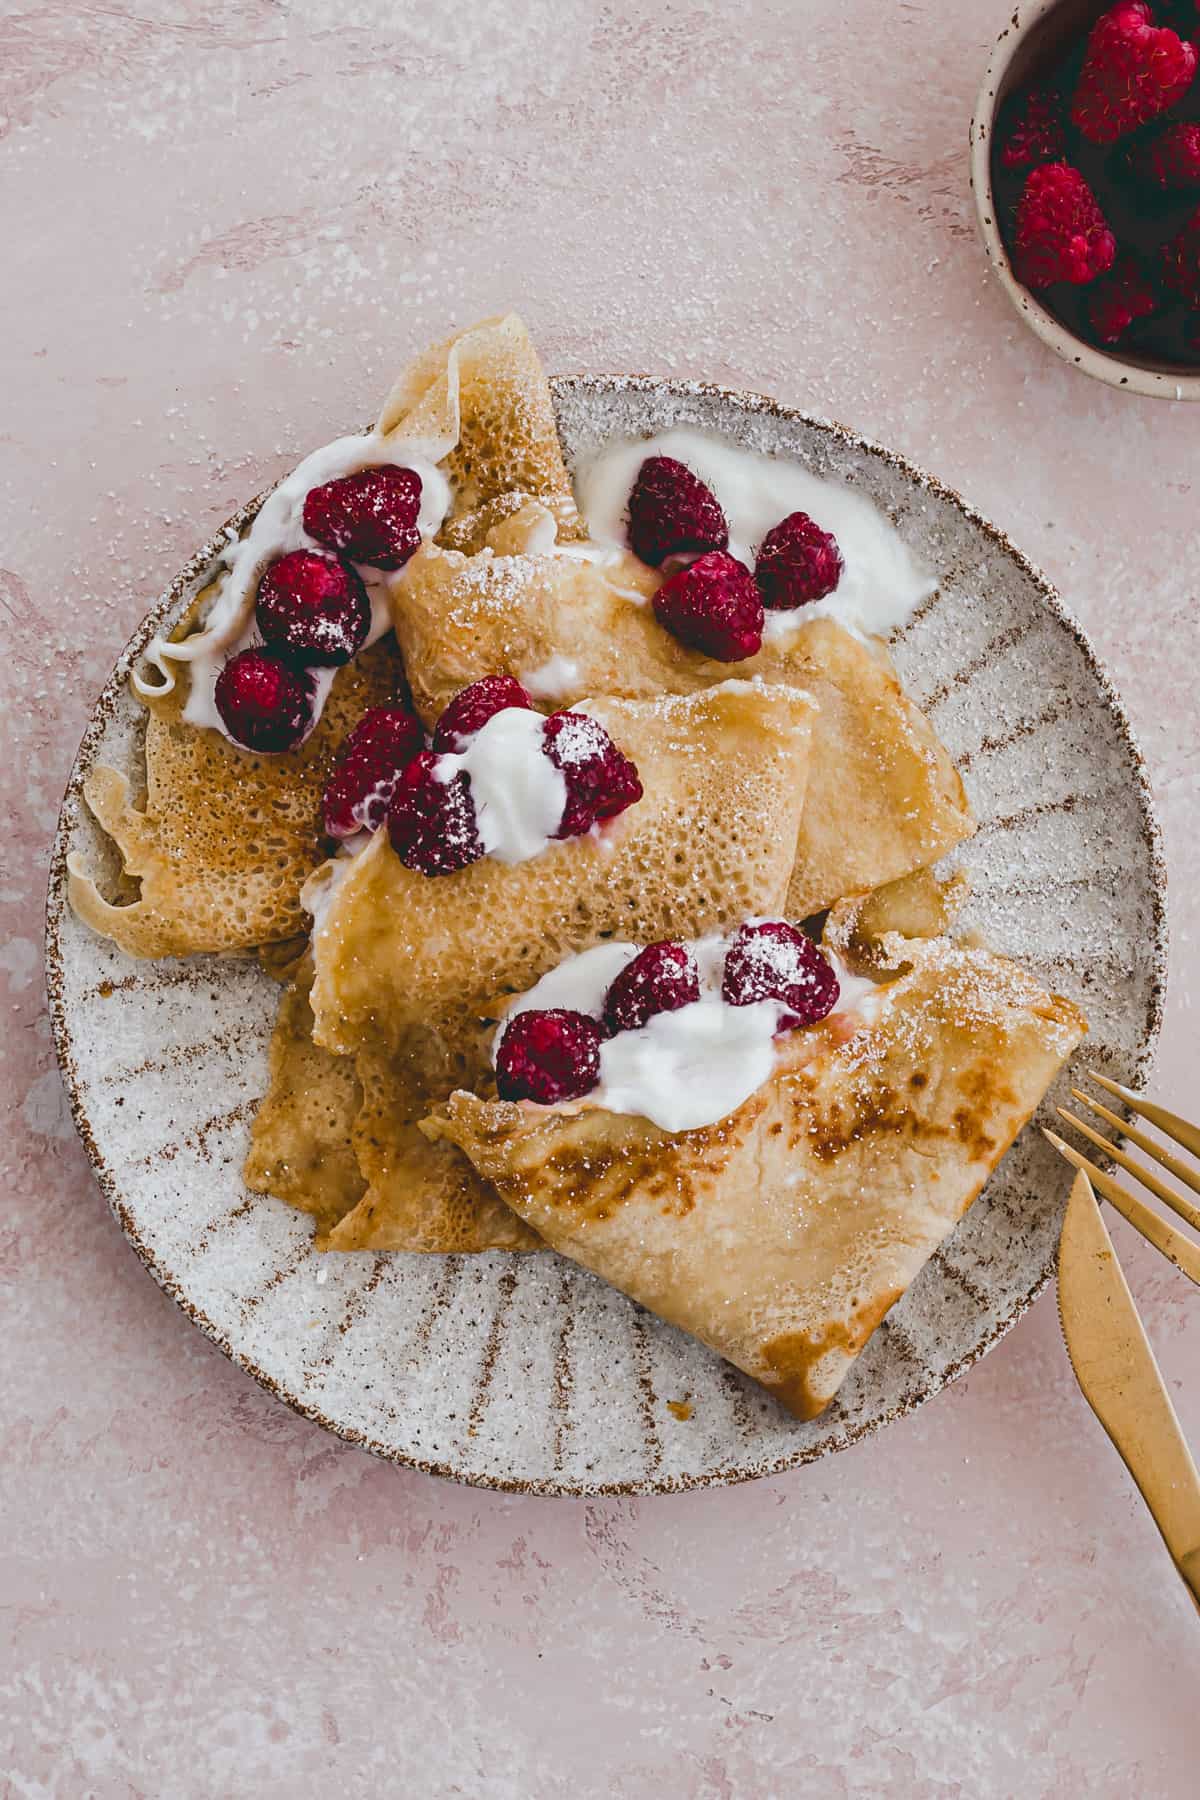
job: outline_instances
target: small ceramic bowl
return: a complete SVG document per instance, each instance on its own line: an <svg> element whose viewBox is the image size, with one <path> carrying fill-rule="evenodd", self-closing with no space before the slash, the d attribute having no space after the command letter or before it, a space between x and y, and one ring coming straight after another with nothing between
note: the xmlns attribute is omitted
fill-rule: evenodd
<svg viewBox="0 0 1200 1800"><path fill-rule="evenodd" d="M1178 400L1200 400L1200 369L1155 358L1126 355L1115 349L1103 350L1080 339L1016 279L1000 230L991 179L992 136L996 119L1010 91L1081 39L1113 0L1030 0L1029 4L1015 7L995 46L982 83L970 129L970 170L979 224L986 250L1003 288L1026 324L1061 358L1091 376L1123 391Z"/></svg>

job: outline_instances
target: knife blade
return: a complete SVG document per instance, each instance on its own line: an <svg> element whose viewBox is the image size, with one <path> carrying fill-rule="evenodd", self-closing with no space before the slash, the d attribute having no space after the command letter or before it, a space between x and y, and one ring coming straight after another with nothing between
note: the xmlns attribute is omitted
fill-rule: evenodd
<svg viewBox="0 0 1200 1800"><path fill-rule="evenodd" d="M1125 1280L1089 1180L1081 1170L1072 1188L1060 1239L1058 1293L1060 1322L1068 1354L1081 1390L1135 1480L1179 1572L1200 1610L1200 1479Z"/></svg>

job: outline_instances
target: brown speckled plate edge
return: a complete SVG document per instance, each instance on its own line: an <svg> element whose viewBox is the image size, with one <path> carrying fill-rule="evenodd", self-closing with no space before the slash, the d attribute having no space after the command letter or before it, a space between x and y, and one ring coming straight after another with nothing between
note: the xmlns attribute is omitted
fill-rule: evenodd
<svg viewBox="0 0 1200 1800"><path fill-rule="evenodd" d="M265 494L245 504L185 565L129 639L100 695L71 767L51 855L46 912L47 991L54 1044L74 1122L106 1199L134 1251L158 1283L225 1355L293 1410L350 1443L404 1466L499 1491L569 1496L647 1494L726 1485L781 1473L844 1447L908 1414L971 1366L1005 1335L1043 1290L1055 1267L1051 1255L1027 1290L958 1362L931 1372L886 1413L860 1423L848 1422L840 1443L803 1444L756 1467L631 1481L508 1480L405 1454L331 1418L263 1370L196 1306L148 1246L95 1137L77 1081L65 997L60 935L66 904L66 860L71 832L82 803L82 785L106 725L123 694L130 669L162 621L212 564L230 529L240 531L254 515ZM1167 935L1165 862L1144 759L1110 678L1088 639L1041 571L1002 532L951 488L900 455L823 416L781 405L767 396L699 382L665 380L654 376L583 376L554 378L555 391L632 392L709 398L825 433L848 448L880 460L920 488L947 501L1021 569L1050 613L1076 640L1114 722L1133 771L1140 827L1154 887L1152 975L1134 1068L1138 1081L1146 1076L1161 1023L1166 974Z"/></svg>

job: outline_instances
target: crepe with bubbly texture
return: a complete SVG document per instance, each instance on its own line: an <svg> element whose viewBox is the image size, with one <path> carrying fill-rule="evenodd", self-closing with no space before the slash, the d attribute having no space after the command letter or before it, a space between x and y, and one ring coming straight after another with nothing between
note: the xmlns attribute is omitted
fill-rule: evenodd
<svg viewBox="0 0 1200 1800"><path fill-rule="evenodd" d="M311 1110L292 1091L327 1068L353 1067L362 1102L341 1128L353 1144L366 1189L360 1202L327 1228L329 1248L445 1251L527 1247L536 1241L455 1149L423 1137L418 1122L457 1087L487 1083L490 1029L506 994L529 985L564 955L610 936L690 936L779 908L787 888L792 839L803 800L811 705L802 693L735 683L697 696L649 703L605 702L588 706L638 765L644 797L596 837L569 840L514 868L486 860L452 876L431 879L404 868L381 832L362 855L333 865L324 878L337 882L313 936L319 988L314 996L319 1044L295 1036L313 1028L295 1005L281 1004L271 1056L271 1083L255 1125L247 1183L322 1214L327 1184L320 1164L328 1139L311 1131ZM287 1187L271 1177L279 1167L287 1170Z"/></svg>
<svg viewBox="0 0 1200 1800"><path fill-rule="evenodd" d="M970 1205L1087 1027L1080 1013L1001 956L944 939L921 944L892 939L890 958L904 969L876 998L877 1014L841 1043L824 1025L788 1036L774 1076L733 1114L711 1126L676 1134L584 1101L557 1107L506 1103L459 1091L425 1129L460 1146L513 1210L552 1246L713 1348L763 1385L799 1418L813 1418L827 1406L878 1324Z"/></svg>
<svg viewBox="0 0 1200 1800"><path fill-rule="evenodd" d="M84 796L99 825L119 849L125 874L140 885L135 899L106 898L79 851L68 858L68 894L76 913L89 925L135 957L159 957L250 948L291 938L308 927L299 896L303 881L322 858L321 798L341 743L366 710L404 693L403 674L394 641L389 635L338 671L320 720L303 745L283 756L258 755L237 747L215 730L198 729L181 718L189 674L182 668L171 694L155 702L145 724L145 796L139 801L126 774L98 763L85 780Z"/></svg>
<svg viewBox="0 0 1200 1800"><path fill-rule="evenodd" d="M336 750L366 708L400 697L406 690L391 638L338 671L321 719L303 746L281 755L259 756L182 717L188 694L188 664L175 663L160 692L146 694L145 805L122 773L101 764L84 781L84 799L123 859L123 878L106 895L78 851L69 858L69 895L81 918L133 955L149 957L250 948L287 938L305 928L298 889L322 857L320 801ZM523 323L510 315L484 321L421 354L397 380L381 410L377 428L392 446L407 444L435 451L452 488L451 514L442 531L470 543L474 520L514 486L535 497L564 541L580 530L545 376ZM202 591L171 637L176 643L201 632L217 583Z"/></svg>
<svg viewBox="0 0 1200 1800"><path fill-rule="evenodd" d="M817 703L807 800L798 835L787 913L803 918L848 894L868 891L937 860L975 830L961 778L928 720L904 692L882 641L865 642L827 617L801 623L784 638L769 638L756 656L736 665L718 663L687 647L658 624L648 600L660 576L628 554L588 562L547 548L545 510L531 504L490 531L488 547L474 557L428 545L413 558L390 600L415 704L430 725L459 688L487 673L512 673L547 705L568 704L588 692L634 697L698 691L733 676L791 683L808 689Z"/></svg>
<svg viewBox="0 0 1200 1800"><path fill-rule="evenodd" d="M452 875L432 879L403 865L382 829L359 856L331 860L311 878L304 895L314 915L312 1004L317 1042L344 1054L369 1044L393 1049L414 1024L442 1032L453 1046L462 1022L488 1013L499 995L524 990L565 956L611 935L649 939L697 935L780 906L790 877L795 829L803 806L813 706L803 690L732 681L696 694L647 700L589 699L582 704L638 768L644 796L598 832L552 843L539 855L510 867L488 856Z"/></svg>

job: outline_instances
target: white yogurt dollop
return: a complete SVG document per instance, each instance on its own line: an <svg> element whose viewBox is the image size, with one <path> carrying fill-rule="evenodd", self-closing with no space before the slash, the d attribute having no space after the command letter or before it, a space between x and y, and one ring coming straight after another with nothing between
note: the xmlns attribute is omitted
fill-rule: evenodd
<svg viewBox="0 0 1200 1800"><path fill-rule="evenodd" d="M843 483L821 479L793 462L741 448L724 439L681 426L647 439L609 445L584 466L575 478L578 503L593 540L612 546L628 544L628 500L642 462L653 455L669 456L684 464L706 483L719 501L729 526L729 552L752 569L762 538L788 514L801 510L836 539L845 562L838 587L827 598L792 609L767 612L765 639L785 638L810 619L828 616L859 636L884 636L898 628L936 587L936 581L920 567L899 535L872 503Z"/></svg>
<svg viewBox="0 0 1200 1800"><path fill-rule="evenodd" d="M189 695L182 715L189 723L218 730L233 742L215 706L214 688L222 667L231 656L262 641L255 624L254 605L259 583L269 563L298 548L329 555L328 549L309 536L303 526L303 505L309 490L368 468L390 466L411 468L422 480L418 527L423 540L437 533L450 507L450 489L436 459L446 451L438 444L421 445L377 432L343 437L312 452L268 495L245 537L232 539L222 554L217 590L199 632L177 644L157 635L146 649L146 661L159 673L156 681L135 669L132 679L136 691L146 698L171 692L174 686L173 662L190 664ZM371 600L372 622L366 645L376 642L390 627L388 588L403 576L403 570L390 572L356 563ZM317 667L313 671L315 694L313 724L319 718L337 670Z"/></svg>
<svg viewBox="0 0 1200 1800"><path fill-rule="evenodd" d="M784 1008L769 999L745 1006L730 1006L720 994L725 955L732 939L711 935L690 944L699 971L700 999L673 1012L657 1014L638 1030L622 1032L600 1045L600 1081L586 1100L615 1113L643 1116L666 1131L679 1132L715 1123L741 1106L772 1074L783 1039L774 1037ZM600 1017L608 989L617 976L640 953L637 945L610 942L566 959L511 1005L498 1029L493 1043L493 1060L510 1019L525 1010L561 1008ZM835 955L826 951L842 990L832 1016L854 1014L866 1021L878 1005L877 984L849 973Z"/></svg>
<svg viewBox="0 0 1200 1800"><path fill-rule="evenodd" d="M469 741L463 753L440 755L435 768L436 779L447 784L461 772L468 775L478 834L487 854L510 866L531 859L546 849L562 821L567 803L566 779L543 750L543 715L515 706L494 714Z"/></svg>

